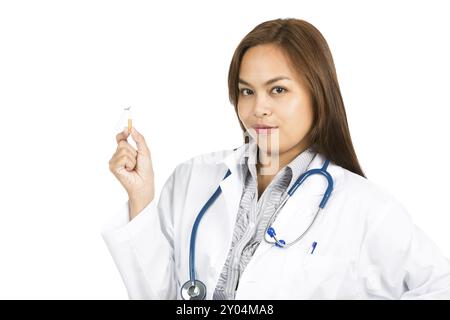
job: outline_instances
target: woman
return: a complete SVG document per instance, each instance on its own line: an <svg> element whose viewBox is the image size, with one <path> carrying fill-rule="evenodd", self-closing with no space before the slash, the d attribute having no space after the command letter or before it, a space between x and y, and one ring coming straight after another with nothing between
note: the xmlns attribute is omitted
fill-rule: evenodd
<svg viewBox="0 0 450 320"><path fill-rule="evenodd" d="M278 19L257 25L238 45L231 62L228 79L230 100L234 107L244 134L244 145L236 149L202 155L178 165L163 187L158 203L154 198L154 180L150 152L143 137L133 128L131 134L137 145L137 151L127 143L128 131L117 134L118 147L109 164L110 169L126 190L130 199L103 235L122 276L131 298L166 299L389 299L412 298L450 298L450 263L428 237L414 225L405 209L388 194L366 179L357 159L352 143L332 57L326 41L317 29L305 21L294 19ZM310 177L297 189L296 184L308 169L319 174ZM317 210L320 202L324 210Z"/></svg>

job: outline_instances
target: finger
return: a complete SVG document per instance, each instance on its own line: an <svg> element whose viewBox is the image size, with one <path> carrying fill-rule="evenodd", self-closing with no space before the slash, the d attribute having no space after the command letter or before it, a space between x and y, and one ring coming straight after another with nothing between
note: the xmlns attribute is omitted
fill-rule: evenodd
<svg viewBox="0 0 450 320"><path fill-rule="evenodd" d="M125 169L129 171L133 171L136 165L136 160L135 158L131 158L128 156L126 157L125 166L124 164Z"/></svg>
<svg viewBox="0 0 450 320"><path fill-rule="evenodd" d="M125 156L131 159L133 159L133 161L136 161L137 158L136 155L131 154L130 151L126 150L127 149L123 149L116 153L115 157L118 159Z"/></svg>
<svg viewBox="0 0 450 320"><path fill-rule="evenodd" d="M137 152L135 148L128 143L127 141L123 140L121 140L118 144L116 152L119 153L123 151L121 150L125 150L128 153L134 157L138 156L137 155Z"/></svg>
<svg viewBox="0 0 450 320"><path fill-rule="evenodd" d="M110 166L113 171L123 168L127 169L129 171L133 170L136 164L136 159L131 157L128 155L118 155L112 159L111 162Z"/></svg>
<svg viewBox="0 0 450 320"><path fill-rule="evenodd" d="M123 131L116 135L116 139L117 143L118 143L123 140L125 140L126 141L129 135L128 128L126 127L124 127Z"/></svg>
<svg viewBox="0 0 450 320"><path fill-rule="evenodd" d="M133 127L131 133L131 135L133 139L136 143L137 148L139 153L147 154L151 153L150 152L147 146L144 136L142 135Z"/></svg>
<svg viewBox="0 0 450 320"><path fill-rule="evenodd" d="M132 159L136 159L137 157L137 152L135 151L133 152L125 148L121 148L123 149L118 150L115 155L118 158L124 156L126 156Z"/></svg>

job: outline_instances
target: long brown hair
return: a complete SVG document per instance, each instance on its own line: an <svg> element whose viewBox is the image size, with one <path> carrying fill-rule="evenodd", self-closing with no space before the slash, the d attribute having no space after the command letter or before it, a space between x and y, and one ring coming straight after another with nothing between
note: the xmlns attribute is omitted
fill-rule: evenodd
<svg viewBox="0 0 450 320"><path fill-rule="evenodd" d="M314 117L312 128L308 134L310 143L313 150L322 154L336 164L353 172L365 178L365 176L359 164L351 139L344 105L331 52L325 39L315 27L306 21L292 18L277 19L264 22L258 25L244 37L237 47L231 60L228 77L229 99L238 115L237 109L239 94L238 84L240 65L245 52L252 47L264 44L274 44L283 50L307 87L312 98ZM249 136L245 134L246 129L239 119L240 125L244 134L244 144Z"/></svg>

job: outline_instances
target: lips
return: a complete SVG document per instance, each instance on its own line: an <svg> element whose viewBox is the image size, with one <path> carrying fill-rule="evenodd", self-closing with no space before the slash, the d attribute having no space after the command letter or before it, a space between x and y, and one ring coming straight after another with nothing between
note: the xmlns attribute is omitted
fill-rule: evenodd
<svg viewBox="0 0 450 320"><path fill-rule="evenodd" d="M259 128L263 129L272 128L278 128L275 126L260 124L256 124L258 125L254 125L253 128L255 129L259 129Z"/></svg>
<svg viewBox="0 0 450 320"><path fill-rule="evenodd" d="M252 127L256 132L258 134L268 134L272 132L277 129L279 128L277 127L265 125L256 125Z"/></svg>

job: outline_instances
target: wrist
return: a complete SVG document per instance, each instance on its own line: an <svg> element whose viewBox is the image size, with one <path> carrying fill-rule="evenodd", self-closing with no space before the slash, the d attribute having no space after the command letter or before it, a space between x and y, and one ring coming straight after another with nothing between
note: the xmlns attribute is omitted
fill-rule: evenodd
<svg viewBox="0 0 450 320"><path fill-rule="evenodd" d="M129 215L130 221L138 215L152 200L152 197L140 198L129 197L129 202L128 200L129 206Z"/></svg>

